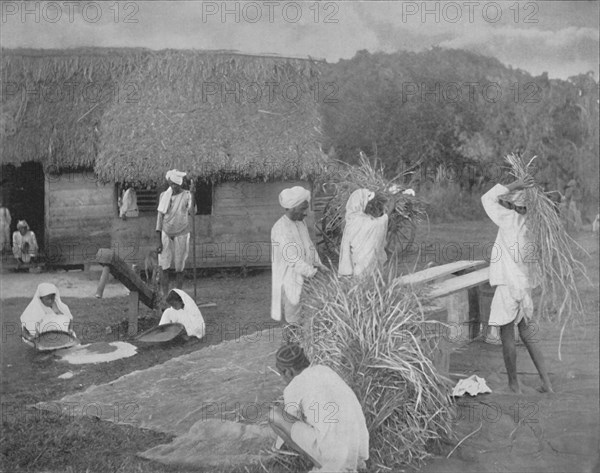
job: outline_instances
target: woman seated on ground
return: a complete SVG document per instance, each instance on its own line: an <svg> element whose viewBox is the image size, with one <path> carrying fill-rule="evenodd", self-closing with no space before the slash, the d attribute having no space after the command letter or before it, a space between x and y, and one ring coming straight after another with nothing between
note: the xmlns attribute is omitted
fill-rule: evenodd
<svg viewBox="0 0 600 473"><path fill-rule="evenodd" d="M172 289L167 296L166 301L169 306L163 313L159 325L163 325L171 323L177 323L183 325L188 336L194 336L200 339L204 337L205 333L205 323L202 315L199 309L193 299L183 291L178 289Z"/></svg>
<svg viewBox="0 0 600 473"><path fill-rule="evenodd" d="M26 341L30 341L37 337L44 332L55 331L67 332L74 336L76 336L73 330L73 317L67 305L61 300L59 292L56 286L50 283L40 283L33 298L21 316L22 336Z"/></svg>
<svg viewBox="0 0 600 473"><path fill-rule="evenodd" d="M340 251L340 259L338 272L340 276L356 276L367 275L376 269L381 268L387 259L385 251L389 215L394 206L389 205L386 213L384 198L366 189L358 189L352 193L346 205L345 226Z"/></svg>
<svg viewBox="0 0 600 473"><path fill-rule="evenodd" d="M17 269L20 269L22 264L27 264L34 261L37 256L38 246L34 232L30 230L26 220L20 220L17 225L17 230L13 234L13 254L17 262Z"/></svg>

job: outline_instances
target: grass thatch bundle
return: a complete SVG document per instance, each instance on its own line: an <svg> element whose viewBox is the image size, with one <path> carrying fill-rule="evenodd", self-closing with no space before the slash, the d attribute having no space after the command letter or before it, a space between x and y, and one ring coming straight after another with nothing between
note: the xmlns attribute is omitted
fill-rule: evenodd
<svg viewBox="0 0 600 473"><path fill-rule="evenodd" d="M399 284L394 269L390 267L383 276L380 272L358 282L339 277L333 272L317 277L307 285L304 305L302 329L296 336L313 364L324 364L336 370L355 392L362 406L370 436L370 471L395 469L402 465L419 463L429 455L428 450L443 436L449 436L451 407L445 378L439 374L430 359L437 343L426 331L433 332L431 322L425 322L423 315L423 298L408 287Z"/></svg>
<svg viewBox="0 0 600 473"><path fill-rule="evenodd" d="M538 316L544 315L550 319L563 323L563 330L569 320L574 320L574 316L583 315L583 304L577 286L578 275L587 278L584 265L574 257L575 249L585 252L568 234L552 200L538 186L525 189L527 213L526 218L529 240L534 246L534 254L524 251L531 262L530 270L540 285L541 295L538 307ZM518 155L511 154L505 158L511 168L511 174L518 179L523 179L528 175L534 175L533 170L534 157L527 163Z"/></svg>
<svg viewBox="0 0 600 473"><path fill-rule="evenodd" d="M346 204L352 192L360 188L365 188L375 192L377 197L386 200L395 199L395 207L389 218L387 241L388 249L391 253L396 251L400 253L412 243L417 223L426 217L425 204L419 197L401 193L407 189L402 183L406 174L401 174L391 179L386 179L383 168L376 161L373 165L361 152L359 165L355 166L342 162L337 162L334 171L327 172L325 180L319 184L325 188L334 189L334 194L325 207L323 213L320 224L327 251L329 257L335 261L338 257L345 221Z"/></svg>

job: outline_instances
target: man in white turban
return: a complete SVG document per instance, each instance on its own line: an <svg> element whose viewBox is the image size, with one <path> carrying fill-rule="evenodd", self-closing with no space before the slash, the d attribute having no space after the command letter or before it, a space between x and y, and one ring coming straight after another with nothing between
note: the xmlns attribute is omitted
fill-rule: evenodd
<svg viewBox="0 0 600 473"><path fill-rule="evenodd" d="M272 293L271 316L274 320L282 320L282 304L284 310L285 320L289 323L295 323L299 321L300 299L303 287L304 278L311 278L316 274L318 269L325 269L321 263L315 247L310 238L305 220L311 196L309 191L299 185L282 191L279 196L279 203L285 209L285 213L274 225L271 230L272 252Z"/></svg>
<svg viewBox="0 0 600 473"><path fill-rule="evenodd" d="M490 286L496 286L490 312L489 325L499 327L505 364L507 370L509 389L517 394L521 392L517 376L515 337L515 323L518 327L519 333L541 378L542 383L541 390L545 392L552 392L552 386L546 370L543 355L533 336L536 331L531 324L533 312L533 302L531 292L536 285L533 274L530 274L527 257L530 253L526 225L527 203L524 189L534 185L534 180L530 175L523 180L518 180L506 186L498 184L481 197L483 206L488 216L499 228L490 260L489 279Z"/></svg>
<svg viewBox="0 0 600 473"><path fill-rule="evenodd" d="M156 230L157 234L157 252L159 256L159 268L163 294L168 294L169 282L169 274L163 274L163 270L167 270L174 266L176 274L176 288L181 289L183 285L183 273L189 252L190 228L190 215L194 216L195 210L193 191L193 181L191 191L183 190L182 185L186 173L175 169L165 173L169 188L160 195L158 210Z"/></svg>

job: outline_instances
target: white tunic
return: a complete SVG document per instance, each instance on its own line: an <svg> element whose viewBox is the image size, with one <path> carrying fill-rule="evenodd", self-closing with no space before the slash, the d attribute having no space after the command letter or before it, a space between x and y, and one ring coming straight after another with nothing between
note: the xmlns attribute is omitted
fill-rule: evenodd
<svg viewBox="0 0 600 473"><path fill-rule="evenodd" d="M316 365L307 368L294 378L284 390L285 409L290 415L300 418L303 422L295 422L291 431L292 440L322 465L320 471L342 472L347 471L355 471L360 467L364 467L364 462L369 458L369 436L364 415L360 403L351 389L335 371L325 365Z"/></svg>
<svg viewBox="0 0 600 473"><path fill-rule="evenodd" d="M284 214L274 225L271 231L272 251L272 293L271 316L274 320L281 320L282 289L290 303L299 304L303 285L305 277L313 277L318 270L313 265L321 263L318 254L310 238L305 221L293 221Z"/></svg>
<svg viewBox="0 0 600 473"><path fill-rule="evenodd" d="M504 186L498 184L482 196L481 200L486 213L499 229L490 258L490 268L489 273L491 286L506 285L517 290L528 289L535 286L530 279L530 272L529 265L535 262L534 245L528 241L526 234L525 216L504 207L498 201L498 197L510 191Z"/></svg>

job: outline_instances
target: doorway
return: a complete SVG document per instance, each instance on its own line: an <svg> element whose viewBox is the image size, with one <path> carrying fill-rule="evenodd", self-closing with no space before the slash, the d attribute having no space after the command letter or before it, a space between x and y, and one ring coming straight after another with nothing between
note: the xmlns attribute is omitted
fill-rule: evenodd
<svg viewBox="0 0 600 473"><path fill-rule="evenodd" d="M45 183L43 165L38 162L25 162L18 166L10 164L2 165L1 188L2 204L9 209L11 215L10 234L16 231L18 220L26 220L30 228L35 234L41 253L44 249L45 237Z"/></svg>

